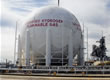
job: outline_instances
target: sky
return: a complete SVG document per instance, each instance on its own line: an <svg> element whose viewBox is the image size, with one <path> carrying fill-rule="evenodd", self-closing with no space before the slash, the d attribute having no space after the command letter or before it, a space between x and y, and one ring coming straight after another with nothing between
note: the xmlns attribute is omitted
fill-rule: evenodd
<svg viewBox="0 0 110 80"><path fill-rule="evenodd" d="M86 39L87 30L88 28L88 42L89 48L88 46L89 54L89 59L91 58L90 55L90 54L92 50L92 46L93 44L97 44L98 46L98 43L96 43L102 36L103 34L106 38L107 54L109 57L110 55L110 0L60 0L60 7L67 9L69 11L74 14L80 23L82 29L84 24L84 33L85 38L84 39L85 47L86 49L87 37ZM21 23L32 11L36 9L36 10L42 7L48 6L57 6L57 0L0 0L0 54L1 52L0 57L1 57L0 59L3 61L7 59L9 60L13 60L14 52L15 33L16 22ZM85 53L87 53L86 50L85 48Z"/></svg>

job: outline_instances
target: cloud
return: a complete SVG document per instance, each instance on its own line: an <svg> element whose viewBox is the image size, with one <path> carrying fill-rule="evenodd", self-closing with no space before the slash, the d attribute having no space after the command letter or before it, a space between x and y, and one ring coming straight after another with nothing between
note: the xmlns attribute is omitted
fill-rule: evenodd
<svg viewBox="0 0 110 80"><path fill-rule="evenodd" d="M13 55L14 51L14 39L15 41L14 37L15 33L14 35L15 31L14 28L6 27L1 27L1 33L0 31L1 35L0 44L1 46L0 47L1 51L2 55L1 53L2 60L8 59L9 60L13 60L13 57L14 53Z"/></svg>
<svg viewBox="0 0 110 80"><path fill-rule="evenodd" d="M48 0L4 0L4 3L7 4L8 4L8 6L12 9L16 11L18 8L21 12L22 10L27 11L31 11L33 8L38 7L36 8L48 5L50 4L48 3L52 1ZM15 8L17 9L14 9Z"/></svg>
<svg viewBox="0 0 110 80"><path fill-rule="evenodd" d="M76 15L76 16L80 21L89 22L101 25L106 24L108 24L108 20L110 20L110 18L107 8L108 0L68 0L70 1L65 0L61 0L61 7L63 7L67 9L72 12L72 13Z"/></svg>
<svg viewBox="0 0 110 80"><path fill-rule="evenodd" d="M17 20L21 20L31 13L32 11L33 10L37 9L42 6L47 6L45 5L51 4L49 3L53 1L48 2L50 1L46 0L45 1L43 0L4 0L2 1L1 12L1 16L0 14L1 18L1 22L0 20L1 24L1 26L15 26Z"/></svg>
<svg viewBox="0 0 110 80"><path fill-rule="evenodd" d="M2 4L1 11L1 15L0 16L1 18L0 23L1 21L1 26L5 26L3 27L9 26L7 27L11 26L9 27L15 27L17 19L18 20L19 19L23 19L23 16L22 16L17 13L13 11L9 8L7 7L9 6L3 6Z"/></svg>

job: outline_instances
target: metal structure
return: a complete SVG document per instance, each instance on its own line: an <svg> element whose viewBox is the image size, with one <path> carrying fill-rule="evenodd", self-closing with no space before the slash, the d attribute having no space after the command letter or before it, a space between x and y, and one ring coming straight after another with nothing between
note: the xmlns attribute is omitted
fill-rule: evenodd
<svg viewBox="0 0 110 80"><path fill-rule="evenodd" d="M20 36L20 46L18 51L20 51L20 53L19 53L21 56L20 58L18 62L20 63L21 62L23 66L24 65L28 65L27 66L35 64L36 65L42 65L49 66L54 65L58 66L60 65L64 66L65 65L72 66L72 65L74 61L75 56L78 55L78 60L79 65L83 65L84 60L83 57L83 38L81 29L80 25L78 21L74 15L68 11L64 9L59 7L54 7L53 6L49 7L42 8L38 11L34 12L24 23L21 27ZM19 61L22 60L23 60L25 59L25 64L23 64L23 61ZM25 54L24 59L22 57ZM32 58L34 59L31 59Z"/></svg>
<svg viewBox="0 0 110 80"><path fill-rule="evenodd" d="M105 41L105 37L104 36L99 40L101 41L96 41L100 43L100 45L99 46L93 45L93 51L91 55L98 58L102 61L104 60L108 60L109 58L110 57L106 56L106 50Z"/></svg>
<svg viewBox="0 0 110 80"><path fill-rule="evenodd" d="M102 67L104 66L100 66L94 67L96 66L75 66L71 67L59 66L50 66L52 67L40 66L34 67L30 66L30 67L14 68L0 68L0 73L5 74L5 73L10 74L15 74L15 73L19 75L21 75L18 73L23 73L21 74L22 76L24 72L25 76L26 74L37 75L47 75L48 77L49 73L51 73L49 74L56 72L56 74L60 74L64 76L72 76L70 75L75 76L73 75L78 76L80 73L80 76L83 76L91 74L92 77L92 75L95 76L99 76L99 73L102 77L101 73L102 74L104 74L103 77L105 75L106 77L106 75L110 76L110 67L108 66L106 66ZM96 75L93 75L94 74Z"/></svg>

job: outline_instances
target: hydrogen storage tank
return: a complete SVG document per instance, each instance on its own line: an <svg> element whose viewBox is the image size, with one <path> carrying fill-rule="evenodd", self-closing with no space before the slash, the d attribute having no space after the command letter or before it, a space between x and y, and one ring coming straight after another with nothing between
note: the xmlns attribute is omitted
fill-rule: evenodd
<svg viewBox="0 0 110 80"><path fill-rule="evenodd" d="M73 60L76 55L78 55L80 64L82 64L83 58L83 49L82 51L83 45L83 39L80 25L78 21L74 15L68 11L62 8L53 6L48 7L42 8L41 9L34 11L33 15L30 15L32 16L27 19L29 20L24 21L24 26L23 24L22 29L20 33L19 44L20 46L18 55L22 55L18 57L20 61L23 57L25 59L25 63L26 65L30 65L30 63L38 65L44 65L48 66L53 65L65 65L72 66ZM21 56L24 55L24 57Z"/></svg>

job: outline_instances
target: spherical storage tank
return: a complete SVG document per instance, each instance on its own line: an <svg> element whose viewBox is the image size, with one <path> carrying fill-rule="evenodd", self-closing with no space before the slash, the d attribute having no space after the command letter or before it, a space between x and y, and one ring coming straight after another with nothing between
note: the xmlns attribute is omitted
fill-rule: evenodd
<svg viewBox="0 0 110 80"><path fill-rule="evenodd" d="M69 62L71 65L71 62L75 56L79 53L79 50L81 46L82 42L82 38L81 29L80 25L78 21L74 15L68 11L62 8L58 7L51 7L53 6L49 7L42 8L38 11L34 12L33 15L24 22L25 23L22 27L22 30L20 34L21 38L20 37L21 43L22 54L24 50L25 60L30 59L30 60L33 64L46 65L58 65L63 64L63 65L67 64L68 66ZM70 58L71 60L68 59Z"/></svg>

